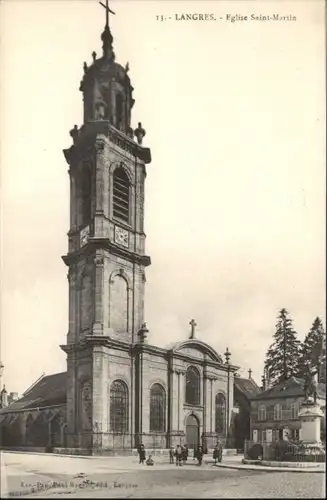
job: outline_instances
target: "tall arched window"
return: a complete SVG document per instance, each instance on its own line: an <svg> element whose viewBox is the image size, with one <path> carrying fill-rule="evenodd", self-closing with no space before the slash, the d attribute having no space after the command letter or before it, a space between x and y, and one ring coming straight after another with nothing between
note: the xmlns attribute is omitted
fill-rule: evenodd
<svg viewBox="0 0 327 500"><path fill-rule="evenodd" d="M282 408L281 404L276 404L274 407L274 420L282 420Z"/></svg>
<svg viewBox="0 0 327 500"><path fill-rule="evenodd" d="M260 405L258 408L258 420L263 421L267 420L266 419L266 406L264 405Z"/></svg>
<svg viewBox="0 0 327 500"><path fill-rule="evenodd" d="M113 179L113 217L119 219L129 224L130 214L130 185L128 177L125 171L122 167L119 167L114 170Z"/></svg>
<svg viewBox="0 0 327 500"><path fill-rule="evenodd" d="M186 374L186 395L185 400L187 404L198 405L200 404L200 376L199 372L196 368L191 366L187 369Z"/></svg>
<svg viewBox="0 0 327 500"><path fill-rule="evenodd" d="M127 386L123 381L119 380L115 380L111 385L110 390L110 431L120 433L128 432L128 420L129 422L128 413L129 407L128 394L128 390Z"/></svg>
<svg viewBox="0 0 327 500"><path fill-rule="evenodd" d="M220 435L224 435L225 434L226 424L226 400L225 396L221 393L217 393L216 395L215 402L215 429L216 433Z"/></svg>
<svg viewBox="0 0 327 500"><path fill-rule="evenodd" d="M151 387L150 396L150 431L155 431L164 432L166 427L166 420L165 416L166 412L166 396L164 388L160 384L156 383Z"/></svg>

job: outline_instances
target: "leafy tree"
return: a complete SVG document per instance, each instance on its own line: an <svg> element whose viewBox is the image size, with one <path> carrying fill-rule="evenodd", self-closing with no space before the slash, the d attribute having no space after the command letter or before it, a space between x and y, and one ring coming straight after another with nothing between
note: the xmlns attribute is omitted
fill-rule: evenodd
<svg viewBox="0 0 327 500"><path fill-rule="evenodd" d="M265 371L269 379L269 383L273 385L292 376L298 375L299 360L300 354L300 342L297 338L297 335L292 325L292 321L287 310L284 308L280 310L277 318L276 329L274 336L274 341L269 348L266 354L265 365Z"/></svg>
<svg viewBox="0 0 327 500"><path fill-rule="evenodd" d="M314 321L311 328L305 338L301 346L301 353L299 367L300 374L303 374L305 370L305 365L309 366L310 371L318 370L321 379L325 379L325 369L326 359L325 355L326 335L321 319L318 316Z"/></svg>

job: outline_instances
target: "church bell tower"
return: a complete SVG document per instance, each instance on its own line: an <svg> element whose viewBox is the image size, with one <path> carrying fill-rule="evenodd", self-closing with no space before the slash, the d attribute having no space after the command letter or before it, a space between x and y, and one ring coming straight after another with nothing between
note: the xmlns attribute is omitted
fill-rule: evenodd
<svg viewBox="0 0 327 500"><path fill-rule="evenodd" d="M84 74L79 88L83 95L84 116L83 125L79 128L75 125L70 134L74 144L63 152L69 166L70 186L70 226L68 234L68 252L63 259L68 268L69 292L69 328L67 336L67 344L61 347L67 354L67 408L68 446L88 448L94 447L94 432L99 433L99 425L103 431L108 425L105 406L110 404L104 391L111 368L110 355L115 351L127 354L137 340L137 334L144 321L145 268L150 264L150 259L145 253L144 214L144 187L146 175L146 164L151 162L150 150L141 145L145 132L140 122L135 130L131 126L131 112L134 102L128 64L124 67L116 62L113 47L113 40L108 19L110 10L106 1L106 23L102 36L102 56L92 53L92 64L84 63Z"/></svg>

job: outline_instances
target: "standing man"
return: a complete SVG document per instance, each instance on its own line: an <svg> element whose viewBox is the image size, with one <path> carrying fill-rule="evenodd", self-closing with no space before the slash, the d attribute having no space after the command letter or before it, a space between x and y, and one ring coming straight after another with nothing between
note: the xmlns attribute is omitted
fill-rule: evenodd
<svg viewBox="0 0 327 500"><path fill-rule="evenodd" d="M189 449L188 451L188 446L186 443L183 448L183 461L184 465L186 464L188 457Z"/></svg>
<svg viewBox="0 0 327 500"><path fill-rule="evenodd" d="M146 457L145 448L143 444L142 443L139 447L138 451L139 455L139 464L144 464L145 459Z"/></svg>
<svg viewBox="0 0 327 500"><path fill-rule="evenodd" d="M173 447L171 447L169 451L170 463L171 464L175 463L174 462L175 451Z"/></svg>
<svg viewBox="0 0 327 500"><path fill-rule="evenodd" d="M217 442L216 446L218 450L218 462L221 463L222 461L223 449L223 445L219 438L219 436Z"/></svg>
<svg viewBox="0 0 327 500"><path fill-rule="evenodd" d="M182 466L182 457L183 459L182 452L182 448L179 444L176 448L175 454L176 458L176 466Z"/></svg>
<svg viewBox="0 0 327 500"><path fill-rule="evenodd" d="M203 455L203 450L202 446L199 446L197 452L198 465L200 466L202 465Z"/></svg>

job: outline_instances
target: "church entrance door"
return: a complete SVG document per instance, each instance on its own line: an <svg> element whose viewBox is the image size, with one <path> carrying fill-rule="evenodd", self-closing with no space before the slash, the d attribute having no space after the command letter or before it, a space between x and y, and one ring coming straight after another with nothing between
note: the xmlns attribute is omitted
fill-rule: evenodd
<svg viewBox="0 0 327 500"><path fill-rule="evenodd" d="M199 443L199 423L197 418L193 415L189 415L186 421L186 445L187 443L189 449L194 449L198 447Z"/></svg>

